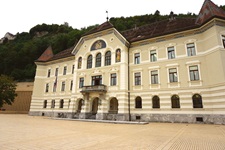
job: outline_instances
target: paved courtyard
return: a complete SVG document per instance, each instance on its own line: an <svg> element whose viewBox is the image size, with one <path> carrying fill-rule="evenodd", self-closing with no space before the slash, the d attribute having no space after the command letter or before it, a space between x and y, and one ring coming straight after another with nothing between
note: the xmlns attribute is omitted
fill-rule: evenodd
<svg viewBox="0 0 225 150"><path fill-rule="evenodd" d="M112 150L110 149L119 150L176 150L225 150L225 126L223 125L188 124L162 123L150 123L146 125L128 124L99 123L95 122L70 121L66 120L55 120L50 118L24 115L0 114L0 150L74 150L78 149L87 150Z"/></svg>

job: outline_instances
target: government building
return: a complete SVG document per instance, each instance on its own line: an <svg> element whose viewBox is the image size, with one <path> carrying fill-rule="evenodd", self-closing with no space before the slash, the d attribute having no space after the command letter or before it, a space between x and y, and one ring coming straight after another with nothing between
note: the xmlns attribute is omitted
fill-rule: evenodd
<svg viewBox="0 0 225 150"><path fill-rule="evenodd" d="M169 122L194 123L225 124L225 11L220 8L209 0L205 0L199 13L196 18L176 18L172 13L168 19L156 22L129 30L120 32L108 21L98 26L82 36L77 44L73 47L54 55L51 47L48 47L40 57L35 62L37 66L29 115L58 117L82 119L110 120L123 121Z"/></svg>

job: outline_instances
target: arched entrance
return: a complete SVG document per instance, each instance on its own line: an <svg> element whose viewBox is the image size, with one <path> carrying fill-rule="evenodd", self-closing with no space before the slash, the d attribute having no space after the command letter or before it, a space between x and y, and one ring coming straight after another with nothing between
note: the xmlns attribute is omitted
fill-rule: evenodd
<svg viewBox="0 0 225 150"><path fill-rule="evenodd" d="M99 98L94 98L92 102L92 114L95 115L97 114L98 108L98 104Z"/></svg>
<svg viewBox="0 0 225 150"><path fill-rule="evenodd" d="M83 98L82 100L81 98L78 103L78 107L77 112L80 113L82 108L82 106L84 102Z"/></svg>
<svg viewBox="0 0 225 150"><path fill-rule="evenodd" d="M110 101L110 105L109 112L111 114L117 114L118 112L118 100L116 98L112 98Z"/></svg>

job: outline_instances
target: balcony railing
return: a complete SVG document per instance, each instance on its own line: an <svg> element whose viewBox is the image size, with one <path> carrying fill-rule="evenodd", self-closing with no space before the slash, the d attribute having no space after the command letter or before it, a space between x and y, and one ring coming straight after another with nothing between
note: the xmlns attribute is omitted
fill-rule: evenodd
<svg viewBox="0 0 225 150"><path fill-rule="evenodd" d="M107 90L106 89L106 85L91 85L89 86L83 86L81 92L82 93L99 92L106 92Z"/></svg>

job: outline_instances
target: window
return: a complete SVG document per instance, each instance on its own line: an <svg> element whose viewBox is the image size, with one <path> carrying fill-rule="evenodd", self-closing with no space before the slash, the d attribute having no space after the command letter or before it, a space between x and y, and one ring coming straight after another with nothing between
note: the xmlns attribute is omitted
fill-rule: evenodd
<svg viewBox="0 0 225 150"><path fill-rule="evenodd" d="M62 84L61 91L65 91L65 81L63 81Z"/></svg>
<svg viewBox="0 0 225 150"><path fill-rule="evenodd" d="M62 99L60 100L60 104L59 108L63 108L64 106L64 100Z"/></svg>
<svg viewBox="0 0 225 150"><path fill-rule="evenodd" d="M167 48L168 54L168 59L174 59L175 57L175 51L174 47L169 47Z"/></svg>
<svg viewBox="0 0 225 150"><path fill-rule="evenodd" d="M49 83L47 83L46 86L45 91L46 93L49 92Z"/></svg>
<svg viewBox="0 0 225 150"><path fill-rule="evenodd" d="M137 98L136 96L135 103L135 108L142 108L142 99L139 95Z"/></svg>
<svg viewBox="0 0 225 150"><path fill-rule="evenodd" d="M225 35L222 35L222 42L225 49Z"/></svg>
<svg viewBox="0 0 225 150"><path fill-rule="evenodd" d="M47 77L50 77L51 73L51 69L48 69L48 73Z"/></svg>
<svg viewBox="0 0 225 150"><path fill-rule="evenodd" d="M134 63L136 64L140 64L140 53L135 53L134 56Z"/></svg>
<svg viewBox="0 0 225 150"><path fill-rule="evenodd" d="M72 65L72 74L74 74L75 65Z"/></svg>
<svg viewBox="0 0 225 150"><path fill-rule="evenodd" d="M173 69L169 69L169 78L170 82L178 82L177 73L177 69L175 68L171 68Z"/></svg>
<svg viewBox="0 0 225 150"><path fill-rule="evenodd" d="M96 76L92 76L92 85L101 85L102 83L102 76L100 75Z"/></svg>
<svg viewBox="0 0 225 150"><path fill-rule="evenodd" d="M116 85L116 82L117 78L116 73L112 73L114 74L111 74L111 80L110 85L112 86Z"/></svg>
<svg viewBox="0 0 225 150"><path fill-rule="evenodd" d="M109 51L107 51L105 55L105 66L111 65L111 52Z"/></svg>
<svg viewBox="0 0 225 150"><path fill-rule="evenodd" d="M151 50L150 53L150 61L153 62L157 61L157 55L156 50Z"/></svg>
<svg viewBox="0 0 225 150"><path fill-rule="evenodd" d="M87 69L92 68L92 55L89 55L87 59Z"/></svg>
<svg viewBox="0 0 225 150"><path fill-rule="evenodd" d="M154 96L152 99L152 108L160 108L160 100L158 96Z"/></svg>
<svg viewBox="0 0 225 150"><path fill-rule="evenodd" d="M173 108L180 108L180 100L178 95L173 95L171 98L172 109Z"/></svg>
<svg viewBox="0 0 225 150"><path fill-rule="evenodd" d="M73 80L71 80L70 89L71 92L73 88Z"/></svg>
<svg viewBox="0 0 225 150"><path fill-rule="evenodd" d="M57 84L57 75L53 84L53 92L56 92Z"/></svg>
<svg viewBox="0 0 225 150"><path fill-rule="evenodd" d="M51 103L51 108L55 108L55 100L52 100Z"/></svg>
<svg viewBox="0 0 225 150"><path fill-rule="evenodd" d="M158 71L156 70L152 71L151 72L151 84L158 84Z"/></svg>
<svg viewBox="0 0 225 150"><path fill-rule="evenodd" d="M43 108L47 108L47 100L44 100L43 104Z"/></svg>
<svg viewBox="0 0 225 150"><path fill-rule="evenodd" d="M118 49L116 51L116 58L115 56L116 60L115 62L120 62L121 60L121 51L122 50Z"/></svg>
<svg viewBox="0 0 225 150"><path fill-rule="evenodd" d="M195 44L194 43L191 43L187 44L187 52L188 56L192 56L196 55Z"/></svg>
<svg viewBox="0 0 225 150"><path fill-rule="evenodd" d="M190 80L193 81L199 80L199 75L198 66L197 65L195 66L190 66L189 68L190 76Z"/></svg>
<svg viewBox="0 0 225 150"><path fill-rule="evenodd" d="M141 85L141 73L139 72L137 73L135 73L135 85Z"/></svg>
<svg viewBox="0 0 225 150"><path fill-rule="evenodd" d="M101 53L98 53L96 56L96 62L95 67L101 67L101 56L102 58Z"/></svg>
<svg viewBox="0 0 225 150"><path fill-rule="evenodd" d="M79 88L82 88L84 85L84 78L82 78L84 77L80 78L79 83Z"/></svg>
<svg viewBox="0 0 225 150"><path fill-rule="evenodd" d="M63 73L63 75L66 75L67 70L67 66L64 66Z"/></svg>
<svg viewBox="0 0 225 150"><path fill-rule="evenodd" d="M197 94L194 94L192 97L193 104L193 108L203 108L202 102L202 98L201 95Z"/></svg>
<svg viewBox="0 0 225 150"><path fill-rule="evenodd" d="M82 63L82 57L79 57L78 62L78 69L81 69Z"/></svg>
<svg viewBox="0 0 225 150"><path fill-rule="evenodd" d="M58 68L56 68L55 72L55 76L58 76Z"/></svg>

